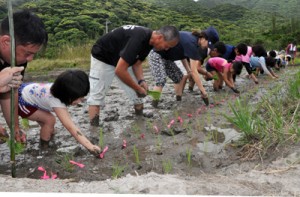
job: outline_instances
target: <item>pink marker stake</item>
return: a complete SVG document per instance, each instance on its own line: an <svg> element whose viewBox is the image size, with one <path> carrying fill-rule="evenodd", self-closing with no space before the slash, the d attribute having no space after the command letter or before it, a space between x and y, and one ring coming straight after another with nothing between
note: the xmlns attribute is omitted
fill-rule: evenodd
<svg viewBox="0 0 300 197"><path fill-rule="evenodd" d="M183 120L179 115L178 118L178 120L182 126L183 123Z"/></svg>
<svg viewBox="0 0 300 197"><path fill-rule="evenodd" d="M127 143L125 139L123 141L122 149L125 149L127 147Z"/></svg>
<svg viewBox="0 0 300 197"><path fill-rule="evenodd" d="M175 120L173 118L167 126L169 128L174 124Z"/></svg>
<svg viewBox="0 0 300 197"><path fill-rule="evenodd" d="M188 117L192 117L194 115L190 114L187 114Z"/></svg>
<svg viewBox="0 0 300 197"><path fill-rule="evenodd" d="M108 146L106 146L102 152L101 152L99 156L101 159L105 157L104 156L108 149Z"/></svg>
<svg viewBox="0 0 300 197"><path fill-rule="evenodd" d="M57 177L57 174L51 173L51 179L54 179L52 180L57 179L58 175Z"/></svg>
<svg viewBox="0 0 300 197"><path fill-rule="evenodd" d="M73 161L73 160L68 161L72 164L79 166L81 168L82 168L86 165Z"/></svg>
<svg viewBox="0 0 300 197"><path fill-rule="evenodd" d="M44 171L42 172L46 171L43 167L39 166L38 169L40 171Z"/></svg>
<svg viewBox="0 0 300 197"><path fill-rule="evenodd" d="M155 128L155 133L158 134L159 132L158 127L157 126L153 126L154 130Z"/></svg>
<svg viewBox="0 0 300 197"><path fill-rule="evenodd" d="M50 178L47 174L46 170L45 169L43 176L41 176L41 179L49 179Z"/></svg>

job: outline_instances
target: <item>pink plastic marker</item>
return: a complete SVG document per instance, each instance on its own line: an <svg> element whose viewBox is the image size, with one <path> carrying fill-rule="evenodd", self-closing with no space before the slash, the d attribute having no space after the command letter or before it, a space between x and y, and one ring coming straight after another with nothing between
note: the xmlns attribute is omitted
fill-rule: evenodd
<svg viewBox="0 0 300 197"><path fill-rule="evenodd" d="M145 134L143 132L140 136L141 139L144 139L145 138Z"/></svg>
<svg viewBox="0 0 300 197"><path fill-rule="evenodd" d="M183 120L180 116L179 116L178 115L178 120L182 126Z"/></svg>
<svg viewBox="0 0 300 197"><path fill-rule="evenodd" d="M190 114L187 114L188 117L192 117L194 115Z"/></svg>
<svg viewBox="0 0 300 197"><path fill-rule="evenodd" d="M44 171L42 172L46 171L43 167L39 166L38 169L40 171Z"/></svg>
<svg viewBox="0 0 300 197"><path fill-rule="evenodd" d="M155 133L158 134L159 132L158 127L157 126L153 126L154 130L155 128Z"/></svg>
<svg viewBox="0 0 300 197"><path fill-rule="evenodd" d="M81 168L82 168L86 165L73 161L73 160L68 161L72 164L79 166Z"/></svg>
<svg viewBox="0 0 300 197"><path fill-rule="evenodd" d="M125 149L127 147L127 143L125 139L123 141L122 149Z"/></svg>
<svg viewBox="0 0 300 197"><path fill-rule="evenodd" d="M49 179L50 178L47 174L46 170L45 169L43 176L41 176L41 179Z"/></svg>
<svg viewBox="0 0 300 197"><path fill-rule="evenodd" d="M57 179L58 178L57 174L51 173L51 179Z"/></svg>
<svg viewBox="0 0 300 197"><path fill-rule="evenodd" d="M99 156L101 159L105 157L104 156L108 149L108 146L106 146L100 154Z"/></svg>
<svg viewBox="0 0 300 197"><path fill-rule="evenodd" d="M169 128L174 124L175 120L173 118L167 126Z"/></svg>

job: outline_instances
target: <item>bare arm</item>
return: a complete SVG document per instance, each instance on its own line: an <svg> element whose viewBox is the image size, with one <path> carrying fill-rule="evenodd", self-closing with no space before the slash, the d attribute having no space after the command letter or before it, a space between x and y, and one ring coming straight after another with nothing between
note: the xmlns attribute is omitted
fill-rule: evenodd
<svg viewBox="0 0 300 197"><path fill-rule="evenodd" d="M100 147L97 146L92 144L84 135L80 130L75 124L72 120L68 111L67 112L67 108L55 108L53 109L58 118L66 129L70 132L73 137L82 145L86 148L93 154L99 154L101 150L100 151Z"/></svg>
<svg viewBox="0 0 300 197"><path fill-rule="evenodd" d="M201 64L199 60L196 60L190 59L191 73L192 77L199 89L202 93L202 94L206 95L207 94L205 89L202 84L200 77L198 73L198 70L197 69L200 64Z"/></svg>
<svg viewBox="0 0 300 197"><path fill-rule="evenodd" d="M192 73L191 72L191 69L189 64L187 60L188 59L182 59L181 61L185 68L188 74Z"/></svg>
<svg viewBox="0 0 300 197"><path fill-rule="evenodd" d="M234 88L234 84L233 82L232 75L229 71L228 68L225 68L223 73L221 73L222 76L224 81L229 88Z"/></svg>
<svg viewBox="0 0 300 197"><path fill-rule="evenodd" d="M144 80L143 70L142 65L142 61L139 60L132 66L133 72L135 75L138 81L140 80ZM146 90L148 90L148 86L146 82L147 81L142 81L139 85L143 87Z"/></svg>
<svg viewBox="0 0 300 197"><path fill-rule="evenodd" d="M115 74L126 84L137 92L141 94L147 95L146 94L146 90L140 86L133 80L128 71L129 64L122 58L120 58L117 65L115 70ZM134 73L137 74L141 74L139 73Z"/></svg>

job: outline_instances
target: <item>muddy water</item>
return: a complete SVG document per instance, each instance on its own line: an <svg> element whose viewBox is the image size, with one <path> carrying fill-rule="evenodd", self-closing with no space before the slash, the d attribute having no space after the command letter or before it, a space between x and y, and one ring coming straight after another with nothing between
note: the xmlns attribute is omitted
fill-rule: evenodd
<svg viewBox="0 0 300 197"><path fill-rule="evenodd" d="M55 127L56 133L49 149L41 150L39 146L39 127L35 122L30 122L30 126L27 130L27 144L22 153L16 156L17 166L17 177L27 177L39 180L43 174L37 167L43 167L51 179L51 174L57 174L60 179L74 179L74 181L84 180L88 181L103 180L116 176L123 176L127 174L142 174L152 171L159 173L166 173L198 176L204 172L214 173L219 168L231 164L236 161L235 150L231 149L227 144L237 139L240 135L226 120L222 114L230 114L228 103L233 101L237 98L230 89L226 88L217 93L212 91L212 82L203 82L209 93L211 105L205 106L199 94L199 90L195 86L193 92L189 92L186 86L181 103L176 100L172 83L169 79L163 93L158 108L151 107L151 97L146 97L144 101L144 116L137 117L126 96L113 84L106 98L106 107L100 114L101 127L91 127L88 120L87 107L85 102L80 105L70 107L69 111L73 119L86 136L94 143L109 147L103 159L93 157L81 146L74 139L58 120ZM0 174L11 174L9 150L7 144L1 144ZM242 94L251 93L251 90L263 89L263 84L256 86L246 77L244 71L236 83ZM153 85L150 73L147 69L145 74L150 90ZM69 163L70 159L85 165L84 169ZM126 140L126 148L123 147L123 140ZM3 117L0 122L4 123Z"/></svg>

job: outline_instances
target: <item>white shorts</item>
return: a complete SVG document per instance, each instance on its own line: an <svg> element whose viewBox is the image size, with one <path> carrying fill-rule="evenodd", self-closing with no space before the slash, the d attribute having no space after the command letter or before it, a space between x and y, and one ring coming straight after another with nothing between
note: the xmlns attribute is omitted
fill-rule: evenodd
<svg viewBox="0 0 300 197"><path fill-rule="evenodd" d="M102 109L105 105L105 98L106 94L110 87L112 83L114 78L116 78L119 86L126 94L130 100L130 104L136 105L137 104L141 104L143 103L143 99L138 97L135 91L120 80L115 74L115 67L111 65L107 64L96 59L91 56L91 65L89 77L90 85L90 92L89 96L87 100L88 105L96 105L101 107ZM132 70L132 67L128 67L128 71L133 80L137 82L137 80Z"/></svg>

